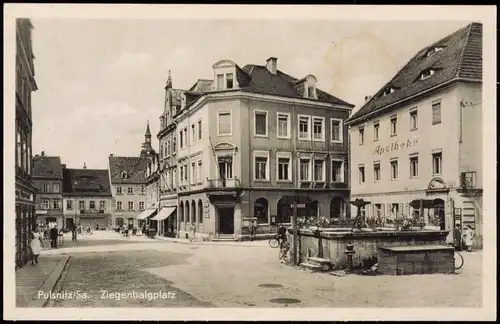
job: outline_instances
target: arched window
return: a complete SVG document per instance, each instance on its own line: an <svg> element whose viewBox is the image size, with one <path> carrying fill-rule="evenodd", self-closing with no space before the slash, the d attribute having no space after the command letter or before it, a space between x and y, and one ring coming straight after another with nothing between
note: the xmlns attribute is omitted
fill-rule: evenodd
<svg viewBox="0 0 500 324"><path fill-rule="evenodd" d="M124 179L128 178L128 175L126 171L124 171L121 173L121 177Z"/></svg>
<svg viewBox="0 0 500 324"><path fill-rule="evenodd" d="M190 222L190 208L189 203L187 200L185 203L184 213L185 211L185 218L184 216L186 223L189 222Z"/></svg>
<svg viewBox="0 0 500 324"><path fill-rule="evenodd" d="M182 201L181 201L179 205L179 210L180 222L184 222L184 205Z"/></svg>
<svg viewBox="0 0 500 324"><path fill-rule="evenodd" d="M434 217L438 218L439 220L439 225L441 230L445 230L446 228L445 223L446 225L445 218L445 204L444 200L438 198L433 200L433 211Z"/></svg>
<svg viewBox="0 0 500 324"><path fill-rule="evenodd" d="M287 198L281 198L277 203L277 218L276 222L281 224L284 223L291 223L292 209L291 209L289 204L286 203Z"/></svg>
<svg viewBox="0 0 500 324"><path fill-rule="evenodd" d="M191 206L191 223L193 223L197 222L196 213L196 204L195 200L193 200Z"/></svg>
<svg viewBox="0 0 500 324"><path fill-rule="evenodd" d="M331 200L330 205L330 218L343 218L344 214L344 201L342 197L335 197Z"/></svg>
<svg viewBox="0 0 500 324"><path fill-rule="evenodd" d="M203 223L203 206L201 198L198 202L198 221L200 224Z"/></svg>
<svg viewBox="0 0 500 324"><path fill-rule="evenodd" d="M268 201L264 198L258 198L254 203L254 215L257 219L257 223L260 224L268 224L269 222L269 212L268 214L269 208Z"/></svg>

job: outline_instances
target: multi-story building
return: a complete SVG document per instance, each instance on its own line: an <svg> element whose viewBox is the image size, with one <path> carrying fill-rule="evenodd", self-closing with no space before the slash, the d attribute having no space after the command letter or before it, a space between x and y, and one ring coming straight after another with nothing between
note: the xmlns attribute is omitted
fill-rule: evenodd
<svg viewBox="0 0 500 324"><path fill-rule="evenodd" d="M82 169L71 169L63 168L63 213L66 223L73 223L87 227L91 227L95 229L97 225L101 230L111 225L112 197L110 185L110 179L108 170L96 169L87 169L85 165Z"/></svg>
<svg viewBox="0 0 500 324"><path fill-rule="evenodd" d="M33 127L32 118L31 93L38 89L35 81L34 60L32 45L32 32L33 26L29 19L16 19L16 105L15 136L16 140L15 163L15 201L16 205L15 238L16 253L15 257L16 263L16 268L21 267L26 263L29 257L29 235L30 231L36 222L35 207L35 199L36 189L33 184L32 177L32 131Z"/></svg>
<svg viewBox="0 0 500 324"><path fill-rule="evenodd" d="M361 198L371 203L364 210L366 216L380 216L387 220L402 216L419 215L428 223L450 232L447 238L448 242L453 242L453 228L455 224L475 226L477 248L482 245L482 140L480 132L482 125L482 24L472 23L466 27L422 49L381 89L357 112L351 116L347 123L351 132L351 199Z"/></svg>
<svg viewBox="0 0 500 324"><path fill-rule="evenodd" d="M317 79L312 74L298 80L278 70L277 58L268 58L266 66L248 65L242 68L230 60L221 60L213 65L214 77L210 80L198 80L188 91L174 91L171 87L171 78L167 86L166 110L159 135L160 141L169 133L176 149L167 150L167 156L160 157L160 170L162 161L171 168L174 164L178 173L167 174L166 182L177 195L177 225L180 236L185 236L193 223L199 236L225 235L237 237L244 235L250 221L257 221L259 233L268 233L275 230L277 223L286 224L291 222L291 198L297 195L308 197L299 207L299 216L324 216L330 218L343 218L350 212L345 206L349 195L347 179L347 129L342 126L353 106L317 88ZM180 97L177 106L173 96L178 92Z"/></svg>
<svg viewBox="0 0 500 324"><path fill-rule="evenodd" d="M53 223L57 224L58 228L69 227L70 223L63 223L63 201L62 197L63 179L63 166L60 157L50 156L45 156L45 152L43 150L40 155L35 155L33 159L33 180L38 192L36 199L36 209L37 223L42 223L46 225Z"/></svg>
<svg viewBox="0 0 500 324"><path fill-rule="evenodd" d="M147 163L147 168L145 174L145 179L144 183L146 187L146 210L137 217L138 219L147 221L146 223L150 224L150 217L155 215L159 207L160 197L159 165L158 160L158 154L155 154L153 158L149 159ZM158 225L157 223L152 225Z"/></svg>

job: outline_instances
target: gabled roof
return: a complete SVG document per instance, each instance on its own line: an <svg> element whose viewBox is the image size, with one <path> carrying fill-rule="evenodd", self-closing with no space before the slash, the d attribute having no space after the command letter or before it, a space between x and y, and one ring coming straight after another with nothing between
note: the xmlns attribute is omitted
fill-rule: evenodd
<svg viewBox="0 0 500 324"><path fill-rule="evenodd" d="M142 184L145 180L145 173L147 169L148 162L149 158L133 157L125 157L109 156L109 168L111 183L114 184Z"/></svg>
<svg viewBox="0 0 500 324"><path fill-rule="evenodd" d="M385 85L363 106L349 118L347 122L352 122L371 113L382 110L386 107L409 98L422 92L457 79L463 79L482 82L482 23L472 23L467 26L436 42L422 49ZM429 69L434 70L434 75L423 80L419 78L421 73ZM383 96L384 91L389 87L397 89L393 93ZM443 48L428 57L427 53L435 47Z"/></svg>
<svg viewBox="0 0 500 324"><path fill-rule="evenodd" d="M62 178L63 176L61 161L60 157L40 156L36 156L32 159L34 160L33 165L33 177L47 177Z"/></svg>
<svg viewBox="0 0 500 324"><path fill-rule="evenodd" d="M63 195L75 196L102 197L111 197L111 192L110 187L108 170L94 169L63 169Z"/></svg>

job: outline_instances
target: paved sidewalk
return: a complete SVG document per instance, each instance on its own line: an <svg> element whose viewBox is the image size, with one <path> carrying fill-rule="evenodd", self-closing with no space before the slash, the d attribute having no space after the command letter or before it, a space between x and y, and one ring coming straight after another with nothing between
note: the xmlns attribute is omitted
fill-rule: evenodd
<svg viewBox="0 0 500 324"><path fill-rule="evenodd" d="M31 262L16 271L16 307L29 307L36 303L41 298L37 298L37 293L48 288L51 290L53 288L43 284L51 284L51 274L54 278L57 274L53 272L56 271L60 262L69 257L61 255L48 256L40 255L38 264L32 265ZM57 276L56 281L59 276Z"/></svg>

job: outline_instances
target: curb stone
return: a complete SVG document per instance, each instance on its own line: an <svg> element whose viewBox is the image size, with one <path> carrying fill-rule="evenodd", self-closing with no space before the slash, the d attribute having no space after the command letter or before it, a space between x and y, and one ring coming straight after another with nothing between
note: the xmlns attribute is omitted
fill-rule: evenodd
<svg viewBox="0 0 500 324"><path fill-rule="evenodd" d="M67 255L63 255L61 259L55 268L48 277L43 284L39 290L40 291L51 294L54 288L69 260L71 256ZM45 307L50 299L50 295L48 299L42 298L38 298L37 294L35 294L30 302L26 307Z"/></svg>

